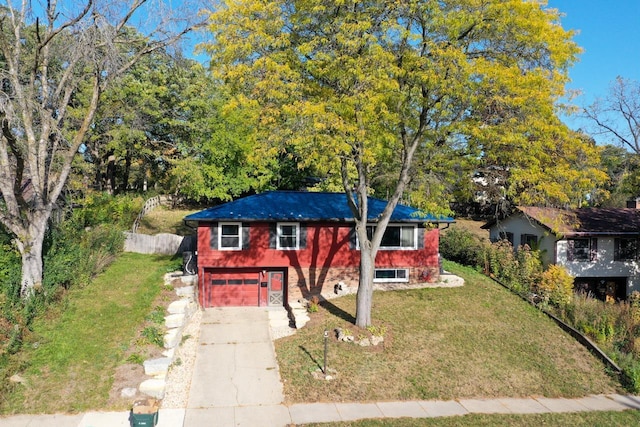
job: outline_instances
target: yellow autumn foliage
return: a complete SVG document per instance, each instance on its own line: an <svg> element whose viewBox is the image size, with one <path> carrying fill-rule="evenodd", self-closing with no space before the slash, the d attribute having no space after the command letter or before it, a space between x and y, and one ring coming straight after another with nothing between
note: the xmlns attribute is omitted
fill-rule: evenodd
<svg viewBox="0 0 640 427"><path fill-rule="evenodd" d="M537 291L542 298L553 305L562 307L570 303L573 295L573 284L574 278L570 275L568 273L564 267L556 265L550 265L547 270L542 273L540 280L537 286Z"/></svg>

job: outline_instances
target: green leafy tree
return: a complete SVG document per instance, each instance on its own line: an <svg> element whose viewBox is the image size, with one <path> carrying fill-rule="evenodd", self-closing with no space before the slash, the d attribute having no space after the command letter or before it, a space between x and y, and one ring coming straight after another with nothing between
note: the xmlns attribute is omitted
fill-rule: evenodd
<svg viewBox="0 0 640 427"><path fill-rule="evenodd" d="M24 1L14 6L10 0L0 7L0 74L2 78L0 89L0 223L10 232L21 255L22 268L21 295L28 298L43 282L42 248L48 221L65 187L78 151L90 133L101 95L120 76L146 55L176 41L193 27L185 12L177 20L164 15L165 8L155 8L151 14L146 8L154 6L145 0L117 1L90 0L79 2L60 2L53 0L44 3ZM144 24L146 36L130 28L141 14L153 17Z"/></svg>
<svg viewBox="0 0 640 427"><path fill-rule="evenodd" d="M415 177L428 177L441 153L460 153L472 158L509 156L522 171L510 171L522 194L529 194L531 199L543 200L548 193L541 178L527 181L527 168L539 175L563 172L556 168L543 168L541 162L551 160L569 143L555 112L555 101L562 95L568 67L580 51L560 25L558 12L535 2L519 0L410 0L402 2L366 1L272 1L242 0L225 2L210 18L212 41L207 48L219 78L228 84L237 104L256 111L257 137L262 144L277 150L288 144L300 155L304 165L314 165L334 182L340 182L354 216L361 252L356 325L371 325L374 262L392 211ZM367 234L368 198L381 164L392 179L387 181L388 203L371 238ZM446 205L447 201L434 190L435 197L423 200L428 208ZM423 189L434 189L432 181L423 178ZM417 159L427 171L417 171Z"/></svg>
<svg viewBox="0 0 640 427"><path fill-rule="evenodd" d="M608 180L594 191L593 203L597 206L612 207L625 207L627 201L631 198L638 197L640 186L640 159L636 153L631 152L625 148L619 145L603 145L601 157L602 170L608 175Z"/></svg>
<svg viewBox="0 0 640 427"><path fill-rule="evenodd" d="M175 155L167 158L168 166L167 179L163 185L177 196L181 196L194 200L212 199L227 200L234 196L238 196L251 190L261 190L270 187L275 173L278 169L277 154L274 150L266 149L256 144L255 124L257 119L256 111L242 108L230 108L228 104L229 98L222 87L207 74L198 74L185 88L185 95L182 102L178 105L186 119L176 119L171 124L183 138L175 145Z"/></svg>
<svg viewBox="0 0 640 427"><path fill-rule="evenodd" d="M170 160L179 154L178 147L188 143L191 138L186 125L192 118L189 111L183 108L188 96L195 96L188 91L194 80L206 73L200 64L182 57L179 53L170 55L165 48L149 54L136 64L103 94L101 103L94 120L95 130L88 136L84 158L92 164L93 183L95 188L112 192L126 190L130 185L142 191L149 183L162 184L167 178Z"/></svg>

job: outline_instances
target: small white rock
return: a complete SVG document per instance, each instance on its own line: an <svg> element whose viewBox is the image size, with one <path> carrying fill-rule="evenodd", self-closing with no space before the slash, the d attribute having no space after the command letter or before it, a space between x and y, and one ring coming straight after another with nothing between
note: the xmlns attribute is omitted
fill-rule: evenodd
<svg viewBox="0 0 640 427"><path fill-rule="evenodd" d="M137 389L135 388L128 387L122 389L120 394L122 398L133 398L137 393Z"/></svg>

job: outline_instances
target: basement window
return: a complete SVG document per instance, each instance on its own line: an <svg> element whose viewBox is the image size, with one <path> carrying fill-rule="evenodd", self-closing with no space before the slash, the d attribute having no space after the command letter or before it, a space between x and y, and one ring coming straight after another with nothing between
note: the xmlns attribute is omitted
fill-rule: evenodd
<svg viewBox="0 0 640 427"><path fill-rule="evenodd" d="M409 278L408 269L390 269L375 269L374 276L374 282L408 282Z"/></svg>

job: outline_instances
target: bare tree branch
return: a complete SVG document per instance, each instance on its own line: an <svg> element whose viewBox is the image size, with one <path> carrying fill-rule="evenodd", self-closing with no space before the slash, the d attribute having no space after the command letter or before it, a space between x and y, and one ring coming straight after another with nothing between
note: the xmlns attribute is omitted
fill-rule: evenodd
<svg viewBox="0 0 640 427"><path fill-rule="evenodd" d="M159 16L160 6L148 11L154 2L147 0L85 0L81 2L62 2L51 0L39 5L39 9L28 0L23 0L17 8L8 1L8 7L0 10L0 150L0 221L15 237L23 258L22 294L26 295L42 278L42 244L49 217L66 184L73 161L90 130L103 91L144 56L175 43L192 29L196 22L195 9L193 16ZM147 19L143 24L134 23L135 16Z"/></svg>
<svg viewBox="0 0 640 427"><path fill-rule="evenodd" d="M583 110L583 115L596 124L595 134L612 136L616 141L636 153L640 155L640 82L619 77L610 85L609 94L603 99L599 99Z"/></svg>

